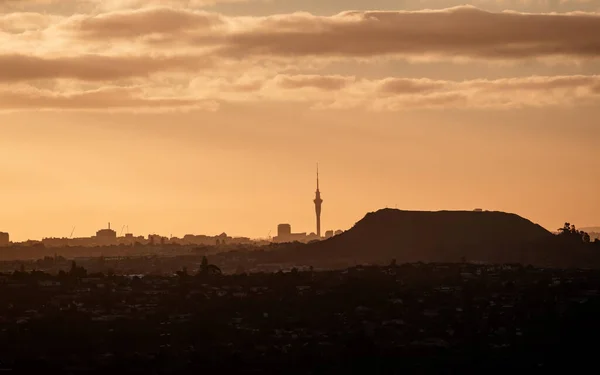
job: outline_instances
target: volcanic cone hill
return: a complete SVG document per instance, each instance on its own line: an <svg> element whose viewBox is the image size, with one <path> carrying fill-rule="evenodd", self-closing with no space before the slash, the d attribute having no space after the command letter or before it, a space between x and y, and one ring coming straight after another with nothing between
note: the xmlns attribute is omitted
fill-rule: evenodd
<svg viewBox="0 0 600 375"><path fill-rule="evenodd" d="M538 225L517 215L502 212L448 211L432 212L383 209L368 214L351 229L328 240L312 244L302 250L302 257L323 260L351 260L361 262L388 262L392 259L402 262L455 262L465 258L471 261L496 262L518 262L523 260L523 253L535 244L545 241L550 241L554 237L550 232Z"/></svg>

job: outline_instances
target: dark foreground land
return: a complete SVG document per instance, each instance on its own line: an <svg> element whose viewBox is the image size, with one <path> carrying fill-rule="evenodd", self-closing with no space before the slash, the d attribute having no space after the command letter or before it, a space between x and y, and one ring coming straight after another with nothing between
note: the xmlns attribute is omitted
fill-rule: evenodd
<svg viewBox="0 0 600 375"><path fill-rule="evenodd" d="M140 373L147 374L170 373L328 374L341 373L504 373L511 371L534 373L576 370L595 367L600 329L600 271L544 269L514 265L494 266L463 264L420 264L359 267L339 271L242 274L225 276L208 272L192 275L182 272L173 277L150 276L138 277L87 275L77 267L56 277L40 272L16 272L0 276L0 369L15 373Z"/></svg>

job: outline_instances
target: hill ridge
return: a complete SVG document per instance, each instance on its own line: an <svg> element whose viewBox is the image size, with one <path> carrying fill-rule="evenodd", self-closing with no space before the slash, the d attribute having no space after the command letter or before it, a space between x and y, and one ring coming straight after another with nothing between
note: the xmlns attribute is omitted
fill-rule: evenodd
<svg viewBox="0 0 600 375"><path fill-rule="evenodd" d="M305 250L305 256L340 259L351 258L358 261L379 262L388 261L393 258L403 262L418 261L458 261L463 258L476 258L482 261L517 258L522 250L529 245L553 237L552 233L541 226L517 214L498 211L454 211L450 210L434 211L414 211L391 208L385 208L368 213L350 229L339 235L322 242L312 244Z"/></svg>

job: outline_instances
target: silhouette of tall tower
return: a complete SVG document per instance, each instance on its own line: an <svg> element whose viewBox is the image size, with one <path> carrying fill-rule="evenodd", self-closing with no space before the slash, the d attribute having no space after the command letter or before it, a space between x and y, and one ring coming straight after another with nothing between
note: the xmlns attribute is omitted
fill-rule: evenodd
<svg viewBox="0 0 600 375"><path fill-rule="evenodd" d="M318 163L317 166L317 186L315 198L314 200L316 216L317 235L320 239L321 235L321 224L320 220L321 212L321 206L323 201L320 194L319 187L319 176Z"/></svg>

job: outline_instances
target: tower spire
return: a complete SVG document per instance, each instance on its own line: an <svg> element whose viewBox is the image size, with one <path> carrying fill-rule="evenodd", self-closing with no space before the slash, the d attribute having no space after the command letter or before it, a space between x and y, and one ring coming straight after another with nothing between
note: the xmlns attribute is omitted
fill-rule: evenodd
<svg viewBox="0 0 600 375"><path fill-rule="evenodd" d="M319 191L319 165L317 162L317 191Z"/></svg>
<svg viewBox="0 0 600 375"><path fill-rule="evenodd" d="M321 198L319 187L319 173L318 162L317 164L317 188L314 201L315 207L317 232L317 236L321 239L321 224L320 220L321 212L321 206L323 201Z"/></svg>

